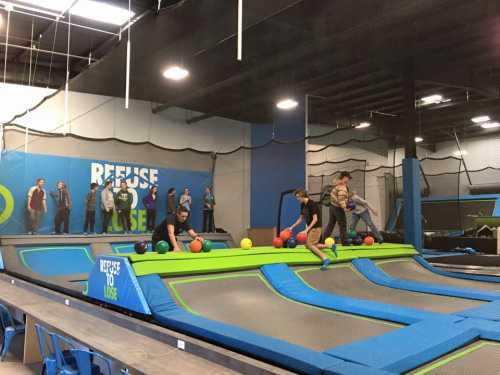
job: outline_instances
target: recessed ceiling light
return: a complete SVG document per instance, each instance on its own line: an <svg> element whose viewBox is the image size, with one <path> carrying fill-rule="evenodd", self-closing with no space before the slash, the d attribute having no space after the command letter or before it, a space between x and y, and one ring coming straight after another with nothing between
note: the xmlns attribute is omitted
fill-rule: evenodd
<svg viewBox="0 0 500 375"><path fill-rule="evenodd" d="M426 105L437 104L451 101L451 99L447 99L443 98L443 96L439 94L435 94L429 96L423 97L420 99L421 103L421 105Z"/></svg>
<svg viewBox="0 0 500 375"><path fill-rule="evenodd" d="M370 127L372 125L368 122L362 122L358 125L354 127L357 129L361 129Z"/></svg>
<svg viewBox="0 0 500 375"><path fill-rule="evenodd" d="M488 122L486 123L482 123L481 126L482 128L487 129L497 128L500 127L500 123L498 122Z"/></svg>
<svg viewBox="0 0 500 375"><path fill-rule="evenodd" d="M168 79L178 81L187 78L189 75L189 71L181 67L177 66L172 66L168 68L163 72L163 76Z"/></svg>
<svg viewBox="0 0 500 375"><path fill-rule="evenodd" d="M423 138L419 136L416 136L414 140L415 140L416 143L419 143L423 141Z"/></svg>
<svg viewBox="0 0 500 375"><path fill-rule="evenodd" d="M490 117L486 115L481 115L483 116L478 116L471 119L472 122L477 123L481 123L485 122L490 121Z"/></svg>
<svg viewBox="0 0 500 375"><path fill-rule="evenodd" d="M283 110L290 110L295 108L298 106L298 102L295 100L291 98L285 98L280 100L279 100L276 105L277 108Z"/></svg>
<svg viewBox="0 0 500 375"><path fill-rule="evenodd" d="M461 156L466 155L469 153L465 150L463 150L461 151L458 150L453 153L455 157L456 156Z"/></svg>
<svg viewBox="0 0 500 375"><path fill-rule="evenodd" d="M78 0L76 4L70 8L70 14L105 23L121 26L136 14L133 12L129 12L127 9L110 4L91 0Z"/></svg>

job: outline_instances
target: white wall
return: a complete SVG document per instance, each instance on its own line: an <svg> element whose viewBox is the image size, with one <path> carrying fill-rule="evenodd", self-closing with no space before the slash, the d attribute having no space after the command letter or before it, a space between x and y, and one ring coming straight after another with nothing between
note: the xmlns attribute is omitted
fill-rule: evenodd
<svg viewBox="0 0 500 375"><path fill-rule="evenodd" d="M149 141L163 147L178 149L190 147L198 150L219 152L231 150L240 146L250 144L250 124L214 117L195 124L188 125L185 121L188 117L197 115L197 113L179 108L171 108L159 114L153 114L151 110L153 104L145 101L131 100L129 109L124 109L124 99L74 92L69 92L68 111L68 123L65 123L65 102L64 92L60 92L41 106L14 122L20 125L27 126L31 129L59 133L71 133L87 137L100 138L116 138L128 141ZM132 146L114 142L91 142L66 138L57 140L30 136L27 148L29 152L142 163L182 169L207 170L210 166L210 157L189 152L177 153L164 151L145 146ZM248 152L239 152L230 156L220 156L217 161L214 184L218 204L216 214L217 227L222 227L232 233L236 240L244 235L249 225L249 202L250 156ZM0 85L0 91L2 98L0 105L0 120L7 121L12 115L22 111L36 103L45 95L50 92L44 89L15 85ZM11 150L25 151L25 142L24 135L8 131L6 147Z"/></svg>

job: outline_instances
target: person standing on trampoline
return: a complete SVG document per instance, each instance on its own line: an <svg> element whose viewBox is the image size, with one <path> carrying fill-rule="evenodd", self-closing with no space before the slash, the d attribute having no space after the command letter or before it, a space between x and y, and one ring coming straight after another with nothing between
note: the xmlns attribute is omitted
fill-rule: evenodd
<svg viewBox="0 0 500 375"><path fill-rule="evenodd" d="M378 243L383 243L383 237L374 223L371 217L372 212L376 217L378 214L377 212L370 203L362 198L354 192L350 196L350 201L356 205L352 212L352 216L351 229L355 230L358 223L360 219L363 220L369 229L375 237Z"/></svg>
<svg viewBox="0 0 500 375"><path fill-rule="evenodd" d="M184 206L179 206L175 214L168 215L155 229L152 236L152 244L154 249L159 241L166 241L169 245L170 250L176 252L182 251L177 240L177 235L185 231L194 240L198 240L202 242L205 240L197 234L188 222L189 212Z"/></svg>
<svg viewBox="0 0 500 375"><path fill-rule="evenodd" d="M294 195L300 204L301 212L299 217L294 224L287 229L292 230L299 225L303 221L305 221L306 225L305 231L307 235L306 247L322 260L321 270L325 270L332 261L322 252L318 246L321 238L322 228L321 218L319 208L316 202L315 202L309 197L307 192L303 189L298 189L294 191Z"/></svg>
<svg viewBox="0 0 500 375"><path fill-rule="evenodd" d="M115 206L114 199L113 189L112 185L112 181L105 181L104 188L101 193L101 198L102 220L102 234L108 234L108 228L110 224Z"/></svg>
<svg viewBox="0 0 500 375"><path fill-rule="evenodd" d="M120 189L117 193L115 197L115 205L118 216L118 220L123 229L124 233L129 233L131 230L131 218L130 218L132 202L133 202L133 195L128 191L128 187L126 181L122 180L120 184Z"/></svg>
<svg viewBox="0 0 500 375"><path fill-rule="evenodd" d="M338 223L341 242L345 241L347 237L347 220L346 215L349 192L348 184L352 177L349 172L344 171L340 173L339 179L333 182L333 187L330 194L331 200L331 204L329 214L329 221L324 233L324 238L331 236L336 223Z"/></svg>
<svg viewBox="0 0 500 375"><path fill-rule="evenodd" d="M46 192L44 188L45 179L41 178L38 178L35 185L29 189L28 194L27 206L28 214L28 234L35 234L39 229L40 223L42 219L44 213L47 213Z"/></svg>

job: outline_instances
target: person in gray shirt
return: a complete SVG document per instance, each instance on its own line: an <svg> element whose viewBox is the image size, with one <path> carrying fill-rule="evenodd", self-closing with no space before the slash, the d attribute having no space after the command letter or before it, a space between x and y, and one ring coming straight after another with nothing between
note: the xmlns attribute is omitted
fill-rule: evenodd
<svg viewBox="0 0 500 375"><path fill-rule="evenodd" d="M111 181L106 181L103 189L101 193L101 198L102 220L102 233L105 234L107 233L108 229L113 213L115 207L113 189Z"/></svg>
<svg viewBox="0 0 500 375"><path fill-rule="evenodd" d="M380 232L376 226L373 222L371 216L372 212L376 217L378 214L377 212L370 203L362 198L355 192L352 192L349 199L356 206L352 211L352 216L351 229L355 230L358 223L360 219L363 220L369 229L374 235L378 243L383 243L383 237Z"/></svg>

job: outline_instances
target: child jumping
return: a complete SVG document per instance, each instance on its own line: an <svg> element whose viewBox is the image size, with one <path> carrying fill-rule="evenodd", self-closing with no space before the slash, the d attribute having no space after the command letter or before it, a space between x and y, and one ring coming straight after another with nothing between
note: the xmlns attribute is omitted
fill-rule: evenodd
<svg viewBox="0 0 500 375"><path fill-rule="evenodd" d="M372 220L370 212L377 216L378 214L377 212L370 203L362 198L354 192L350 194L350 201L356 205L352 212L352 216L351 229L355 230L358 223L360 219L364 221L367 226L374 235L378 243L383 243L383 238L377 227L375 225Z"/></svg>
<svg viewBox="0 0 500 375"><path fill-rule="evenodd" d="M287 229L292 230L296 227L304 220L307 226L305 230L307 237L306 247L322 260L321 270L325 270L332 261L322 252L318 246L321 238L322 228L320 213L317 203L310 199L306 191L302 189L298 189L294 191L295 198L301 203L301 214L294 224Z"/></svg>

